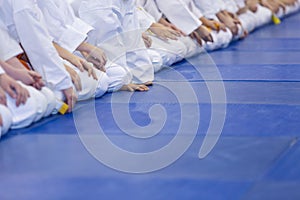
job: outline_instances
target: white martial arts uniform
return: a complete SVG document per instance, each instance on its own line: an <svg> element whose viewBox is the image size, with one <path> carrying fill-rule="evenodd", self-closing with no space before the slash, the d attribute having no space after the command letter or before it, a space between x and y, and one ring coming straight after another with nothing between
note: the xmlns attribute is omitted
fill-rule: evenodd
<svg viewBox="0 0 300 200"><path fill-rule="evenodd" d="M245 29L247 29L250 33L253 29L253 27L251 26L254 26L254 30L256 28L258 28L266 24L271 22L271 20L272 12L268 9L258 4L257 3L257 8L256 12L253 12L249 10L247 10L247 12L240 15L239 16L240 19ZM239 8L241 8L245 6L245 0L234 0ZM252 23L253 21L254 18L254 23Z"/></svg>
<svg viewBox="0 0 300 200"><path fill-rule="evenodd" d="M19 42L21 43L34 69L41 74L47 85L51 90L55 92L70 88L73 86L71 79L68 73L65 69L62 61L52 43L53 40L48 32L41 12L35 0L0 0L0 16L8 30L10 35Z"/></svg>
<svg viewBox="0 0 300 200"><path fill-rule="evenodd" d="M300 4L296 3L293 5L289 5L285 6L285 16L286 16L296 13L299 9L299 5Z"/></svg>
<svg viewBox="0 0 300 200"><path fill-rule="evenodd" d="M225 3L221 0L213 0L215 1L209 0L195 0L194 2L195 4L205 17L209 19L217 19L216 14L221 11L226 9L225 7Z"/></svg>
<svg viewBox="0 0 300 200"><path fill-rule="evenodd" d="M47 105L46 102L45 98L42 94L32 87L28 86L25 85L18 81L18 83L22 86L27 89L30 94L30 96L27 100L25 104L19 105L17 108L16 104L16 100L11 97L7 94L6 93L7 106L10 111L12 115L12 121L11 128L15 129L16 128L21 128L26 127L42 118L45 114ZM5 74L4 70L0 67L0 74Z"/></svg>
<svg viewBox="0 0 300 200"><path fill-rule="evenodd" d="M194 2L198 9L202 12L205 17L209 19L213 19L218 20L217 13L221 11L226 10L226 5L223 0L194 0ZM234 41L235 40L238 39L244 36L244 28L240 25L238 25L238 34L234 36L232 36Z"/></svg>
<svg viewBox="0 0 300 200"><path fill-rule="evenodd" d="M5 61L13 57L22 53L23 53L23 51L19 44L17 43L15 39L14 39L9 35L7 30L1 19L0 20L0 59L4 61Z"/></svg>
<svg viewBox="0 0 300 200"><path fill-rule="evenodd" d="M254 14L256 21L256 28L258 28L271 22L272 16L272 11L269 9L265 7L260 5L261 4L257 4L257 9L255 13L254 12L255 16Z"/></svg>
<svg viewBox="0 0 300 200"><path fill-rule="evenodd" d="M192 39L188 36L183 36L179 38L179 41L184 44L185 50L186 48L184 58L188 58L198 54L204 51L204 48L199 45L196 41ZM163 14L159 8L155 0L136 0L136 4L139 6L143 7L154 19L157 23L163 16ZM198 26L198 20L196 20L192 22L191 23L195 22ZM176 7L176 6L177 5L173 6ZM182 52L182 51L183 50L179 51ZM189 10L184 10L187 11ZM168 47L163 47L166 48Z"/></svg>
<svg viewBox="0 0 300 200"><path fill-rule="evenodd" d="M156 4L161 12L165 15L168 20L181 30L187 35L191 34L192 32L202 25L202 22L198 19L199 16L195 16L191 11L185 2L181 0L166 1L162 1L156 0Z"/></svg>
<svg viewBox="0 0 300 200"><path fill-rule="evenodd" d="M4 61L6 61L18 55L23 52L23 51L18 43L8 34L7 30L1 20L0 21L0 59ZM49 89L47 87L43 87L40 91L34 91L33 94L35 94L35 98L40 98L40 99L39 103L47 105L43 117L49 116L52 113L56 113L55 109L56 105L56 101L54 93Z"/></svg>
<svg viewBox="0 0 300 200"><path fill-rule="evenodd" d="M64 48L73 53L83 41L84 42L87 37L88 32L90 32L93 28L89 25L77 17L76 17L72 8L68 2L64 0L50 0L48 1L38 0L38 4L43 13L46 22L48 26L49 33L53 37L55 42ZM98 79L98 81L93 79L92 77L89 77L87 71L81 72L75 67L71 64L67 62L66 64L72 67L78 74L81 80L82 86L82 91L78 92L78 100L83 100L88 99L92 97L99 97L103 95L106 91L110 92L119 90L123 85L128 84L131 78L124 69L120 66L109 61L106 66L106 73L95 69Z"/></svg>
<svg viewBox="0 0 300 200"><path fill-rule="evenodd" d="M195 4L194 0L173 0L175 1L164 2L160 1L156 1L159 8L164 14L171 22L182 30L187 34L189 34L201 25L202 25L200 18L204 16L201 11ZM222 31L217 32L215 31L211 31L211 35L213 39L213 42L206 42L205 49L210 50L227 47L230 42L232 38L232 34L228 31ZM176 12L173 11L176 9Z"/></svg>
<svg viewBox="0 0 300 200"><path fill-rule="evenodd" d="M211 34L213 38L214 42L208 42L206 46L206 49L209 50L213 50L227 47L231 41L233 36L229 29L227 27L226 31L220 30L219 32L215 31L211 31ZM184 0L187 4L192 12L196 15L203 16L207 18L205 15L202 14L201 10L197 7L195 3L198 0ZM213 19L217 21L218 21L217 19L213 18L208 18L209 19Z"/></svg>
<svg viewBox="0 0 300 200"><path fill-rule="evenodd" d="M152 58L150 58L149 53L145 47L141 34L142 34L136 14L133 0L82 0L78 13L81 19L82 19L95 28L89 34L88 41L93 44L104 49L109 59L113 62L123 67L128 67L128 68L132 75L132 81L135 83L145 83L154 79L154 65L158 65L157 69L162 65L161 56L152 54Z"/></svg>
<svg viewBox="0 0 300 200"><path fill-rule="evenodd" d="M243 28L249 33L253 31L256 27L256 21L255 14L249 10L246 11L246 12L239 15L238 16L239 19ZM238 5L237 0L223 0L225 4L226 10L232 13L237 14L240 8L246 7L245 6L244 0L240 1Z"/></svg>
<svg viewBox="0 0 300 200"><path fill-rule="evenodd" d="M0 115L2 118L2 126L0 126L0 138L1 140L1 136L2 136L7 133L7 132L11 126L12 122L12 115L9 109L5 106L1 104L0 105Z"/></svg>
<svg viewBox="0 0 300 200"><path fill-rule="evenodd" d="M154 34L150 33L149 29L153 23L156 23L155 19L142 7L137 5L136 10L140 24L140 27L145 30L144 31L148 33L147 35L152 39L152 44L150 48L151 49L159 53L162 58L163 64L163 65L170 66L175 63L181 60L185 57L187 49L186 45L178 38L178 40L174 40L168 39L167 41L159 38ZM160 69L155 69L155 73L156 72Z"/></svg>

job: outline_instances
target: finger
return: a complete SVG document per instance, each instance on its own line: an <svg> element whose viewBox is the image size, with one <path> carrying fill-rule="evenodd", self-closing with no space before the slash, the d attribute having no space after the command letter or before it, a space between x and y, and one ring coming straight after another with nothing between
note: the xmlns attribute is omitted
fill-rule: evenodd
<svg viewBox="0 0 300 200"><path fill-rule="evenodd" d="M100 62L103 67L106 63L107 61L107 59L105 55L104 57L104 53L101 57Z"/></svg>
<svg viewBox="0 0 300 200"><path fill-rule="evenodd" d="M15 91L14 87L10 87L12 86L9 87L5 90L9 95L11 98L16 99L17 97L17 95Z"/></svg>
<svg viewBox="0 0 300 200"><path fill-rule="evenodd" d="M129 92L134 92L136 90L132 87L130 86L132 85L127 85L126 88Z"/></svg>
<svg viewBox="0 0 300 200"><path fill-rule="evenodd" d="M214 22L214 24L215 30L220 31L221 28L219 23L218 22Z"/></svg>
<svg viewBox="0 0 300 200"><path fill-rule="evenodd" d="M149 36L149 47L153 46L152 45L152 41L153 42L151 38Z"/></svg>
<svg viewBox="0 0 300 200"><path fill-rule="evenodd" d="M202 45L202 38L196 33L195 33L191 36L193 36L193 40L194 38L201 47Z"/></svg>
<svg viewBox="0 0 300 200"><path fill-rule="evenodd" d="M185 36L186 36L186 34L175 26L173 25L171 25L171 28L180 34L180 35Z"/></svg>
<svg viewBox="0 0 300 200"><path fill-rule="evenodd" d="M161 40L166 41L169 39L167 38L166 34L163 34L158 36Z"/></svg>
<svg viewBox="0 0 300 200"><path fill-rule="evenodd" d="M214 42L213 39L212 35L210 33L208 36L208 41L213 42Z"/></svg>
<svg viewBox="0 0 300 200"><path fill-rule="evenodd" d="M97 60L94 58L90 57L88 60L89 62L93 63L96 68L100 70L101 68L101 63Z"/></svg>
<svg viewBox="0 0 300 200"><path fill-rule="evenodd" d="M97 76L96 75L95 70L93 68L89 68L88 71L88 76L94 78L92 79L98 80Z"/></svg>
<svg viewBox="0 0 300 200"><path fill-rule="evenodd" d="M106 54L103 53L103 56L105 64L106 64L107 60L108 60Z"/></svg>
<svg viewBox="0 0 300 200"><path fill-rule="evenodd" d="M72 81L77 91L81 91L82 90L80 78L76 73L75 75L74 75L70 78L72 78Z"/></svg>
<svg viewBox="0 0 300 200"><path fill-rule="evenodd" d="M223 24L221 25L220 26L221 30L222 30L226 32L227 32L226 26Z"/></svg>
<svg viewBox="0 0 300 200"><path fill-rule="evenodd" d="M82 91L82 86L80 77L78 75L76 76L79 88L79 91Z"/></svg>
<svg viewBox="0 0 300 200"><path fill-rule="evenodd" d="M92 75L92 70L93 72L92 68L88 68L88 76L91 77Z"/></svg>
<svg viewBox="0 0 300 200"><path fill-rule="evenodd" d="M92 73L91 71L92 77L96 80L98 80L97 74L96 74L95 70L92 69Z"/></svg>
<svg viewBox="0 0 300 200"><path fill-rule="evenodd" d="M209 41L209 36L204 36L203 38L205 42L209 42L210 40Z"/></svg>
<svg viewBox="0 0 300 200"><path fill-rule="evenodd" d="M84 68L88 73L89 78L92 74L91 75L93 68L93 64L89 62L84 62L83 65Z"/></svg>
<svg viewBox="0 0 300 200"><path fill-rule="evenodd" d="M6 96L5 95L1 95L0 98L0 104L7 106L5 105L7 105Z"/></svg>
<svg viewBox="0 0 300 200"><path fill-rule="evenodd" d="M146 37L146 42L145 40L147 48L150 48L152 44L152 39L150 37Z"/></svg>
<svg viewBox="0 0 300 200"><path fill-rule="evenodd" d="M237 19L235 19L233 20L235 24L241 24L241 22Z"/></svg>
<svg viewBox="0 0 300 200"><path fill-rule="evenodd" d="M32 86L38 90L41 90L42 87L39 85L41 84L39 84L35 82L35 83L32 84Z"/></svg>
<svg viewBox="0 0 300 200"><path fill-rule="evenodd" d="M22 100L22 94L21 87L16 87L15 89L16 95L16 99L15 97L16 101L16 105L17 107L21 104Z"/></svg>
<svg viewBox="0 0 300 200"><path fill-rule="evenodd" d="M84 71L84 68L81 62L79 62L78 65L76 65L78 69L82 72Z"/></svg>
<svg viewBox="0 0 300 200"><path fill-rule="evenodd" d="M21 104L23 104L23 106L26 102L29 96L29 93L27 89L23 88L22 89L21 100Z"/></svg>
<svg viewBox="0 0 300 200"><path fill-rule="evenodd" d="M68 112L72 112L74 105L73 100L73 96L71 95L67 97L68 111Z"/></svg>
<svg viewBox="0 0 300 200"><path fill-rule="evenodd" d="M230 26L229 28L233 34L233 35L237 35L238 34L238 30L237 26L233 25L234 26Z"/></svg>
<svg viewBox="0 0 300 200"><path fill-rule="evenodd" d="M6 102L7 104L6 100L6 96L4 91L0 86L0 104L5 105L7 105Z"/></svg>
<svg viewBox="0 0 300 200"><path fill-rule="evenodd" d="M145 85L139 85L136 89L136 90L141 91L147 91L150 89Z"/></svg>
<svg viewBox="0 0 300 200"><path fill-rule="evenodd" d="M98 69L103 72L106 72L106 70L105 66L101 67Z"/></svg>
<svg viewBox="0 0 300 200"><path fill-rule="evenodd" d="M77 101L77 97L75 93L73 93L72 96L71 108L69 109L70 111L71 112L75 106L75 105Z"/></svg>
<svg viewBox="0 0 300 200"><path fill-rule="evenodd" d="M37 81L36 82L41 88L45 86L45 83L41 80L43 79L40 79Z"/></svg>
<svg viewBox="0 0 300 200"><path fill-rule="evenodd" d="M45 84L42 79L42 78L37 77L35 80L35 85L36 83L39 87L40 88L44 87L45 85Z"/></svg>
<svg viewBox="0 0 300 200"><path fill-rule="evenodd" d="M177 30L170 29L171 32L172 30L172 34L176 36L176 37L180 37L181 35L180 31L175 31Z"/></svg>
<svg viewBox="0 0 300 200"><path fill-rule="evenodd" d="M147 38L145 38L144 42L146 47L149 48L150 48L151 44L150 40Z"/></svg>
<svg viewBox="0 0 300 200"><path fill-rule="evenodd" d="M28 71L29 75L36 80L41 79L42 79L42 76L34 71Z"/></svg>
<svg viewBox="0 0 300 200"><path fill-rule="evenodd" d="M76 74L75 81L75 87L78 91L82 91L82 86L80 77L77 75Z"/></svg>
<svg viewBox="0 0 300 200"><path fill-rule="evenodd" d="M168 33L170 34L167 34L168 39L175 40L177 40L177 35L172 32Z"/></svg>
<svg viewBox="0 0 300 200"><path fill-rule="evenodd" d="M107 60L107 58L105 54L99 49L97 51L92 54L94 55L90 57L92 57L94 61L98 63L97 65L102 66L104 66L106 64Z"/></svg>
<svg viewBox="0 0 300 200"><path fill-rule="evenodd" d="M20 104L25 104L27 100L30 95L28 90L27 89L22 87L21 85L20 87L20 93L19 91L20 95Z"/></svg>

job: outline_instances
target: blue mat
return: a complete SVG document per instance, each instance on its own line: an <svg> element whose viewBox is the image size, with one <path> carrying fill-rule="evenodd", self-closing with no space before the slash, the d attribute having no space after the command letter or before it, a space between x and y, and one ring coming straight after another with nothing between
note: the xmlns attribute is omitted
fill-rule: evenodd
<svg viewBox="0 0 300 200"><path fill-rule="evenodd" d="M148 93L133 93L122 92L106 95L100 99L78 103L73 114L49 117L25 129L11 130L0 142L0 200L21 200L86 199L90 200L103 199L203 199L231 200L240 199L290 199L295 200L300 199L300 81L300 13L284 19L280 26L269 25L257 30L246 39L232 43L228 48L220 50L186 61L178 63L170 68L166 68L157 74L154 85ZM112 163L130 167L145 168L168 157L158 156L142 162L121 157L114 151L107 150L105 140L97 140L97 134L93 134L99 126L113 145L135 154L145 154L149 152L156 152L172 145L173 140L181 141L169 153L170 157L180 149L184 149L181 156L173 162L152 172L137 174L127 173L108 167L108 163L98 161L100 155L110 159ZM205 142L218 137L220 131L221 135L211 152L201 160L198 155ZM84 137L92 139L92 146L84 146ZM215 124L222 123L224 114L224 126L211 126L214 118ZM180 135L176 134L181 127L185 127ZM101 149L99 156L92 151ZM139 135L131 137L136 130ZM163 127L154 127L158 123ZM84 136L85 131L90 134Z"/></svg>

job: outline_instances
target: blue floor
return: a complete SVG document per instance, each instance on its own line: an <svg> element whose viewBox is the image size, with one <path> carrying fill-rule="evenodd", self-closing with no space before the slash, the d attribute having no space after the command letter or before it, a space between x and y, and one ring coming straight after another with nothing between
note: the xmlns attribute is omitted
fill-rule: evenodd
<svg viewBox="0 0 300 200"><path fill-rule="evenodd" d="M149 92L132 94L123 92L107 95L100 99L78 103L73 114L50 117L28 128L10 131L0 142L0 200L48 200L59 199L64 200L85 199L89 200L108 199L194 199L233 200L238 199L249 200L284 199L295 200L300 199L300 25L300 13L283 20L281 26L270 25L257 30L244 40L232 43L228 48L178 63L172 68L167 68L157 74L156 81ZM117 147L139 155L148 154L154 151L153 156L130 160L126 153L121 155L107 148L106 138ZM204 159L199 159L198 154L206 139L219 139L211 152ZM179 157L164 166L154 169L157 163L168 160L177 152ZM165 154L161 154L165 146L170 146L173 140L181 141ZM84 138L90 138L93 143L89 146L84 146ZM97 141L100 129L107 136ZM224 118L224 126L219 126ZM120 167L114 169L106 165ZM136 137L128 136L134 133ZM103 162L105 159L112 163ZM100 154L96 156L94 150ZM148 173L134 173L144 171Z"/></svg>

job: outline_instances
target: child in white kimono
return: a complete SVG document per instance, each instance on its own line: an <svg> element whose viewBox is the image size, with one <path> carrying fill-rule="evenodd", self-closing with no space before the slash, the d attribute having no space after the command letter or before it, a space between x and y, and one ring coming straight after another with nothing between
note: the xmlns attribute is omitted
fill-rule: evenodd
<svg viewBox="0 0 300 200"><path fill-rule="evenodd" d="M132 0L125 1L121 0L83 0L80 5L78 13L80 18L95 28L88 33L88 42L103 49L106 53L109 59L121 66L128 68L132 75L132 79L133 83L141 84L145 83L147 84L152 82L154 78L154 69L158 69L162 66L162 61L159 54L146 48L142 38L142 31L139 26L139 22L134 7L134 1Z"/></svg>
<svg viewBox="0 0 300 200"><path fill-rule="evenodd" d="M62 61L52 43L53 40L48 32L41 12L35 0L0 0L0 16L11 37L12 37L22 45L29 59L32 66L43 78L47 87L54 91L55 95L62 98L69 106L68 112L71 112L77 100L76 94L74 92L72 81L70 76L64 66Z"/></svg>

